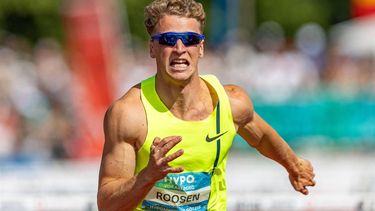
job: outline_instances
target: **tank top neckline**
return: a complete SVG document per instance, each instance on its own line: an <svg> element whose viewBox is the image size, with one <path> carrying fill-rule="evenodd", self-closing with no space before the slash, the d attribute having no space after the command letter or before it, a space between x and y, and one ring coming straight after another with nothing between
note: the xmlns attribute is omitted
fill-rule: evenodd
<svg viewBox="0 0 375 211"><path fill-rule="evenodd" d="M218 100L217 101L214 108L208 116L201 120L187 120L181 119L174 115L164 103L161 99L156 90L156 74L153 78L153 85L152 89L158 104L160 105L168 116L180 122L193 123L205 123L212 120L212 118L215 118L218 102L220 99L220 97L218 93L218 90L216 90L214 85L207 80L203 78L205 77L199 76L205 83L207 87L208 85L208 89L212 90L216 93L214 93L217 97Z"/></svg>

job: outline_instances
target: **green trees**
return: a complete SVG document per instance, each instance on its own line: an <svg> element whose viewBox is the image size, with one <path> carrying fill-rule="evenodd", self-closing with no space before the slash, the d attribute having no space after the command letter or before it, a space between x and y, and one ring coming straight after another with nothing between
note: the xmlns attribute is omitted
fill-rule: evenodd
<svg viewBox="0 0 375 211"><path fill-rule="evenodd" d="M61 0L0 0L0 40L8 34L15 34L33 43L40 37L54 37L61 41L62 39L62 32L60 12L60 8Z"/></svg>
<svg viewBox="0 0 375 211"><path fill-rule="evenodd" d="M287 36L293 36L294 32L304 23L309 22L316 22L326 29L333 24L350 18L350 0L284 0L280 1L274 0L239 0L237 11L239 19L238 26L243 30L248 30L250 34L254 28L246 29L253 25L246 22L254 22L258 25L265 21L275 21L279 23L283 26ZM0 40L9 33L18 35L25 38L32 43L41 37L53 37L61 41L63 40L62 14L65 10L61 7L65 0L0 0ZM141 47L145 45L148 37L143 25L143 12L144 6L148 4L151 0L119 0L119 8L121 19L122 29L130 31L131 37L132 45ZM210 34L210 26L214 21L211 13L214 0L197 0L204 5L208 17L206 30L205 34ZM226 4L232 4L229 0ZM255 15L249 15L249 13L255 13ZM255 18L256 20L248 20Z"/></svg>

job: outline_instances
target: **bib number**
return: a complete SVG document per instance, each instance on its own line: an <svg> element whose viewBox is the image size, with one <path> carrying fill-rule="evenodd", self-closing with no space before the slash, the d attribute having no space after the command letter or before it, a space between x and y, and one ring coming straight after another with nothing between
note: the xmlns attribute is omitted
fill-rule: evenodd
<svg viewBox="0 0 375 211"><path fill-rule="evenodd" d="M154 187L150 191L146 197L142 204L142 209L154 211L165 210L201 211L207 210L207 207L210 194L211 176L209 173L203 172L186 172L188 173L176 174L169 174L164 178L155 183Z"/></svg>

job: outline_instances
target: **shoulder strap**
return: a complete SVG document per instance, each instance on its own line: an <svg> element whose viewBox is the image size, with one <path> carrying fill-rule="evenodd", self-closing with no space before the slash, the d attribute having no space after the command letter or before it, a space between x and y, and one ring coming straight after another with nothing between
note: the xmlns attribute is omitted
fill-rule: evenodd
<svg viewBox="0 0 375 211"><path fill-rule="evenodd" d="M141 86L142 98L145 106L150 106L152 107L159 112L165 112L169 109L165 107L165 106L161 101L159 97L156 92L155 87L155 75L141 82Z"/></svg>
<svg viewBox="0 0 375 211"><path fill-rule="evenodd" d="M216 111L216 133L219 134L220 134L220 101L218 101ZM221 141L220 137L217 141L217 149L216 156L213 167L211 174L213 175L217 166L219 160L220 154L220 139Z"/></svg>

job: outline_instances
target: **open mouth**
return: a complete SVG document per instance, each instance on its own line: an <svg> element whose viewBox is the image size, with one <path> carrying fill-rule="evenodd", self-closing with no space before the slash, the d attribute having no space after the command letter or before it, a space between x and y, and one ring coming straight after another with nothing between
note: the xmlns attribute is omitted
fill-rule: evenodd
<svg viewBox="0 0 375 211"><path fill-rule="evenodd" d="M183 69L187 68L190 64L188 60L184 59L174 59L170 62L170 66L176 69Z"/></svg>

